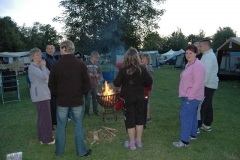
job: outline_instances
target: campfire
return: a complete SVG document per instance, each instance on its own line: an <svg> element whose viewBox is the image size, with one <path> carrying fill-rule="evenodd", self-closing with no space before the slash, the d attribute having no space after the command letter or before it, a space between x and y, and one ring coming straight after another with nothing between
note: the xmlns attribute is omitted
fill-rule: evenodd
<svg viewBox="0 0 240 160"><path fill-rule="evenodd" d="M104 122L105 120L105 115L108 114L113 113L115 117L117 122L117 116L116 116L114 107L116 103L119 98L120 93L119 92L115 92L110 85L111 84L108 84L105 80L105 82L102 88L102 92L97 94L97 100L100 105L104 108L103 117Z"/></svg>

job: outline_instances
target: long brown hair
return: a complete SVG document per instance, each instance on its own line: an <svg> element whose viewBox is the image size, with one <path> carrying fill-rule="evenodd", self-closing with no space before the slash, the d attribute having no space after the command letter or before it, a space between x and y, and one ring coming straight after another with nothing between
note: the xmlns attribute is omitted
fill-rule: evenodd
<svg viewBox="0 0 240 160"><path fill-rule="evenodd" d="M140 58L138 54L138 51L134 48L132 47L128 49L124 58L123 67L127 67L127 73L128 75L132 75L135 71L139 71L141 75L140 60Z"/></svg>

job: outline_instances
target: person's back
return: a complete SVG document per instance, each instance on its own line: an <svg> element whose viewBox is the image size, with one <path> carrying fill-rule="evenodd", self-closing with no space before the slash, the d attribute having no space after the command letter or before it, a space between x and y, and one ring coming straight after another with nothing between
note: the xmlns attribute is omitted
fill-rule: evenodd
<svg viewBox="0 0 240 160"><path fill-rule="evenodd" d="M60 45L62 57L56 62L52 66L50 74L49 82L48 86L51 91L51 93L57 95L57 119L56 142L56 156L60 157L63 155L65 146L66 138L65 134L66 126L68 119L68 115L70 109L73 117L74 126L75 138L75 144L78 157L83 157L87 156L91 154L91 150L87 150L84 140L84 132L82 128L82 122L84 109L82 105L83 105L83 95L87 93L90 88L90 82L87 71L87 66L73 55L75 48L74 43L68 40L61 43Z"/></svg>

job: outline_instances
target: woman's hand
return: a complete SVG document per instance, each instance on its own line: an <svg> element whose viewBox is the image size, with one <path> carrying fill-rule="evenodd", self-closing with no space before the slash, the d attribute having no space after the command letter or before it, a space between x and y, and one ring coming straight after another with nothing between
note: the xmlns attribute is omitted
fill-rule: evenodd
<svg viewBox="0 0 240 160"><path fill-rule="evenodd" d="M41 60L40 62L40 66L46 66L46 61L45 60Z"/></svg>

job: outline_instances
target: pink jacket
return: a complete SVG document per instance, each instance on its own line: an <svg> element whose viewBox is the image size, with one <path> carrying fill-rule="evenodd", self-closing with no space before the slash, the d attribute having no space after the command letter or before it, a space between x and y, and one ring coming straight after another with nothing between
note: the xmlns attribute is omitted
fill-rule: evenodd
<svg viewBox="0 0 240 160"><path fill-rule="evenodd" d="M205 68L201 61L200 62L197 58L192 64L187 63L187 64L180 76L179 91L179 97L188 97L189 100L196 99L201 101L202 99L203 101L204 93L205 75Z"/></svg>

